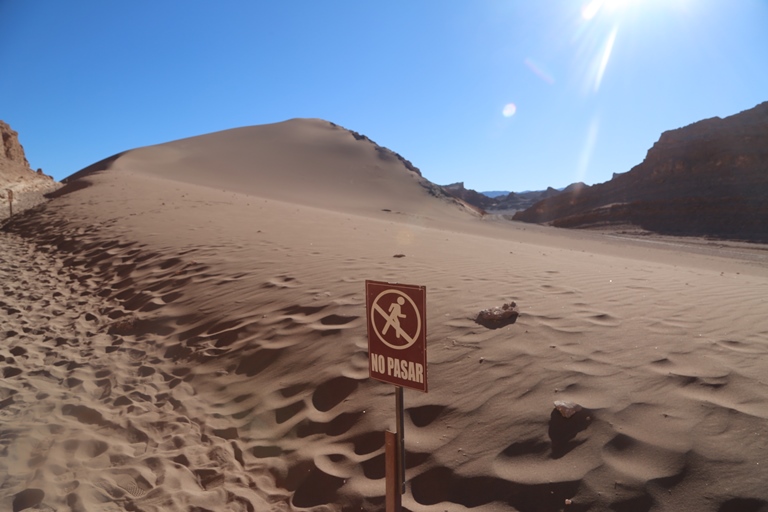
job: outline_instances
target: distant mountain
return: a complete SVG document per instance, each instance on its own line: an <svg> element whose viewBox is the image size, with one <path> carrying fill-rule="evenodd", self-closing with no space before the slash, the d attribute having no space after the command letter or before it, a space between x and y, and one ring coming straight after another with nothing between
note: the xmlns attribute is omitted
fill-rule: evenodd
<svg viewBox="0 0 768 512"><path fill-rule="evenodd" d="M528 208L538 201L547 197L551 197L561 192L550 187L546 190L540 191L512 192L508 192L492 197L485 193L481 193L471 189L465 189L463 181L441 187L451 195L483 210L489 213L508 213Z"/></svg>
<svg viewBox="0 0 768 512"><path fill-rule="evenodd" d="M555 196L561 193L561 191L548 186L547 190L518 192L518 193L513 192L509 193L506 197L500 198L494 209L497 210L524 210L542 199Z"/></svg>
<svg viewBox="0 0 768 512"><path fill-rule="evenodd" d="M707 236L768 242L768 101L751 109L722 119L717 117L697 122L685 127L665 132L648 152L644 161L626 173L615 174L610 181L590 186L569 187L560 194L542 200L524 211L516 213L514 219L526 222L547 223L560 227L575 228L626 225L634 225L646 230L665 234Z"/></svg>
<svg viewBox="0 0 768 512"><path fill-rule="evenodd" d="M506 196L512 191L484 191L480 193L488 197L495 198L499 197L500 196Z"/></svg>

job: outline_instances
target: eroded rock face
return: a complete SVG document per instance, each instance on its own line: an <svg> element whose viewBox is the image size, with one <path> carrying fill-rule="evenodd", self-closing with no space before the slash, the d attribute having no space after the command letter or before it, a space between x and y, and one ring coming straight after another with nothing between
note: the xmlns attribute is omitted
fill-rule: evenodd
<svg viewBox="0 0 768 512"><path fill-rule="evenodd" d="M9 217L11 211L8 207L9 199L12 198L14 215L45 200L44 194L56 190L61 185L45 174L40 169L36 172L31 169L19 140L18 135L8 124L0 120L0 138L2 145L0 149L0 220Z"/></svg>
<svg viewBox="0 0 768 512"><path fill-rule="evenodd" d="M8 124L0 120L0 138L2 141L2 150L0 153L0 187L5 180L11 181L15 177L20 177L25 175L25 173L33 173L25 156L23 148L19 142L17 132L11 129Z"/></svg>
<svg viewBox="0 0 768 512"><path fill-rule="evenodd" d="M625 173L617 174L608 182L566 190L562 194L540 201L527 210L515 214L514 219L528 222L549 223L559 227L577 228L632 224L647 230L665 234L707 236L768 242L768 125L768 101L754 108L726 118L707 119L682 128L665 132L649 151L643 162Z"/></svg>

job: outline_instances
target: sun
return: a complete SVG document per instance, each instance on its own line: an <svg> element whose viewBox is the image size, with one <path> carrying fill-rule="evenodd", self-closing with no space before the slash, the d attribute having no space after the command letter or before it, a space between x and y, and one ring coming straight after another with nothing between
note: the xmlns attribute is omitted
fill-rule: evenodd
<svg viewBox="0 0 768 512"><path fill-rule="evenodd" d="M590 20L596 16L601 11L616 12L625 9L631 5L640 3L640 0L591 0L583 5L581 13L583 20Z"/></svg>

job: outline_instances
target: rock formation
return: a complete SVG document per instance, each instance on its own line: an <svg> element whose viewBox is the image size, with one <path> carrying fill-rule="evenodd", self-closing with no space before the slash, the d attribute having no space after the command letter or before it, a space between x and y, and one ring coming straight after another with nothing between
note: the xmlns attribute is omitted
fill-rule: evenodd
<svg viewBox="0 0 768 512"><path fill-rule="evenodd" d="M543 199L559 195L561 191L548 186L547 190L519 192L512 192L506 196L499 198L493 210L523 210L528 208L537 202Z"/></svg>
<svg viewBox="0 0 768 512"><path fill-rule="evenodd" d="M542 191L511 192L505 195L498 196L493 198L471 189L465 189L463 181L441 187L448 193L466 202L483 210L487 213L510 213L528 208L538 201L542 199L560 194L560 191L550 187L546 190Z"/></svg>
<svg viewBox="0 0 768 512"><path fill-rule="evenodd" d="M592 186L584 185L565 190L562 194L541 201L526 210L515 214L514 219L526 222L547 223L560 227L575 228L627 225L637 226L645 230L664 234L701 236L758 241L768 241L768 101L751 109L723 119L717 117L697 122L685 127L665 132L649 151L643 162L625 173L615 174L610 181Z"/></svg>
<svg viewBox="0 0 768 512"><path fill-rule="evenodd" d="M451 195L479 208L486 211L498 201L474 190L465 188L463 182L459 182L452 184L443 186L442 188Z"/></svg>
<svg viewBox="0 0 768 512"><path fill-rule="evenodd" d="M32 172L21 145L18 140L18 134L4 121L0 120L0 137L2 140L2 152L0 152L0 185L5 185Z"/></svg>
<svg viewBox="0 0 768 512"><path fill-rule="evenodd" d="M60 185L50 177L45 175L40 168L37 172L32 170L26 158L23 148L18 139L18 134L6 123L0 120L0 137L2 141L0 148L0 221L10 216L9 200L12 196L14 214L18 213L45 200L43 194L56 190Z"/></svg>

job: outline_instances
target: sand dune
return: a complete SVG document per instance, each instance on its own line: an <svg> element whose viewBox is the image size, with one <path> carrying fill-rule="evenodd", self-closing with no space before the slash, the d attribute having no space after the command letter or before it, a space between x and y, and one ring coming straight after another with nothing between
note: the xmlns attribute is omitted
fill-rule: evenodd
<svg viewBox="0 0 768 512"><path fill-rule="evenodd" d="M407 510L580 511L756 511L768 509L767 363L768 359L768 267L761 246L693 249L668 241L658 244L481 219L459 204L432 194L427 183L397 160L382 160L375 146L321 120L296 120L276 125L240 129L129 151L72 178L56 199L15 219L0 235L0 294L1 435L0 440L0 510L85 510L382 510L384 501L383 430L395 428L393 387L368 379L364 281L370 279L427 285L429 394L406 391ZM490 331L472 321L478 310L515 300L522 313L516 324ZM585 408L567 420L552 407L555 400L575 401Z"/></svg>
<svg viewBox="0 0 768 512"><path fill-rule="evenodd" d="M413 170L406 168L395 153L343 128L319 119L296 119L276 124L239 128L181 140L128 152L115 162L113 168L130 170L161 178L295 203L349 212L363 213L387 208L401 210L412 208L422 211L440 206L440 202L424 201L428 193L439 193L438 189ZM453 197L446 196L447 201L459 204Z"/></svg>

